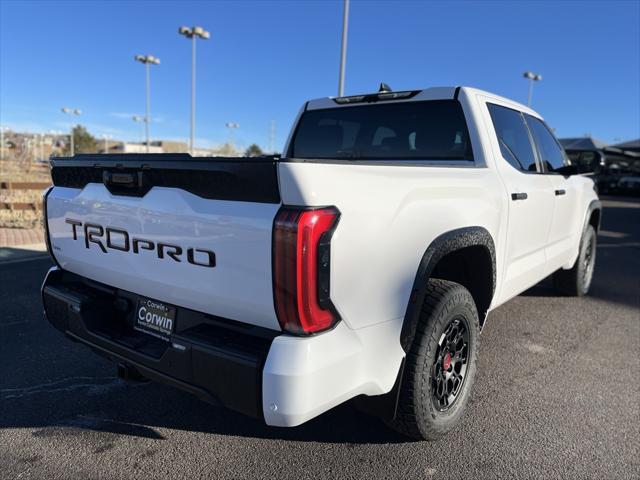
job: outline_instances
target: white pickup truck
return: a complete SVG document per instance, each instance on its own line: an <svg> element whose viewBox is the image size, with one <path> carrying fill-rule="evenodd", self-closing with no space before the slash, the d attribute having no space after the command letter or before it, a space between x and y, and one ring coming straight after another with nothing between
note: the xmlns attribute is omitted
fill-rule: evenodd
<svg viewBox="0 0 640 480"><path fill-rule="evenodd" d="M535 111L499 96L465 87L393 92L383 88L379 93L308 101L301 110L281 158L193 158L188 155L81 155L51 160L53 185L44 195L48 247L56 266L49 271L43 286L43 300L48 320L72 339L115 361L123 378L146 378L177 386L210 401L259 418L273 426L297 426L352 398L396 429L414 438L435 439L452 429L466 409L476 375L479 335L489 312L551 274L561 294L586 295L593 275L601 207L592 180L576 174L549 128Z"/></svg>

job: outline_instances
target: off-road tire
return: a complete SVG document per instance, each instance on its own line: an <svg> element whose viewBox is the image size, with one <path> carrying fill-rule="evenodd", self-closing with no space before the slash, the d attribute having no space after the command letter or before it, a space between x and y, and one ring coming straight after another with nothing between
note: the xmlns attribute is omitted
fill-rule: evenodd
<svg viewBox="0 0 640 480"><path fill-rule="evenodd" d="M587 294L591 285L596 257L596 241L597 237L595 229L592 225L588 225L581 239L579 253L574 266L568 270L561 269L555 272L552 277L554 287L558 293L567 296L583 296Z"/></svg>
<svg viewBox="0 0 640 480"><path fill-rule="evenodd" d="M463 414L469 401L475 378L478 346L479 320L476 306L470 292L461 285L454 282L431 278L428 282L425 298L415 336L405 362L405 368L399 393L398 405L395 419L387 423L395 430L414 439L436 440L454 428ZM455 399L447 410L440 410L434 402L440 386L437 379L433 378L436 366L436 361L441 355L443 349L441 345L445 332L452 332L447 328L451 325L460 325L461 319L468 330L468 349L465 363L466 367L464 378Z"/></svg>

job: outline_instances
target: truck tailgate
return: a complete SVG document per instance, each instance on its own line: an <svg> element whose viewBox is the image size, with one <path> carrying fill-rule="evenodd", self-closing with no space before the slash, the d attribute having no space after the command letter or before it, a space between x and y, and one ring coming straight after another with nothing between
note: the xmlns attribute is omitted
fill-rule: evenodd
<svg viewBox="0 0 640 480"><path fill-rule="evenodd" d="M280 203L275 159L194 159L185 155L154 155L110 156L77 156L69 160L57 159L52 161L53 188L46 197L46 219L52 253L61 268L102 283L160 301L241 322L272 329L280 329L274 308L272 285L272 226Z"/></svg>

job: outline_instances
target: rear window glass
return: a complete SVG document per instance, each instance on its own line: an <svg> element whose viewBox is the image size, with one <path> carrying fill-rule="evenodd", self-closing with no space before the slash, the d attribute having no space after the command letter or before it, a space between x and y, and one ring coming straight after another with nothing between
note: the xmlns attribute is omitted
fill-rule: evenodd
<svg viewBox="0 0 640 480"><path fill-rule="evenodd" d="M455 100L439 100L435 101L389 103L307 111L302 116L289 152L289 157L305 159L396 160L474 160L464 114L460 103Z"/></svg>

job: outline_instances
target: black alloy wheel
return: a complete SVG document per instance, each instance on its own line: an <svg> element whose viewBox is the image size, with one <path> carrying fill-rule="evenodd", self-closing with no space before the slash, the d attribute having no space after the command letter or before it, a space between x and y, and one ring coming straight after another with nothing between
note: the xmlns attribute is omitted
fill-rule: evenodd
<svg viewBox="0 0 640 480"><path fill-rule="evenodd" d="M585 250L583 262L583 267L582 271L583 275L582 282L583 280L583 289L586 293L589 290L593 275L595 265L596 249L596 235L591 235L585 247Z"/></svg>
<svg viewBox="0 0 640 480"><path fill-rule="evenodd" d="M467 370L469 339L469 332L464 317L455 317L447 326L439 339L431 375L432 389L432 400L435 408L440 411L448 410L456 401L461 391L465 381Z"/></svg>

